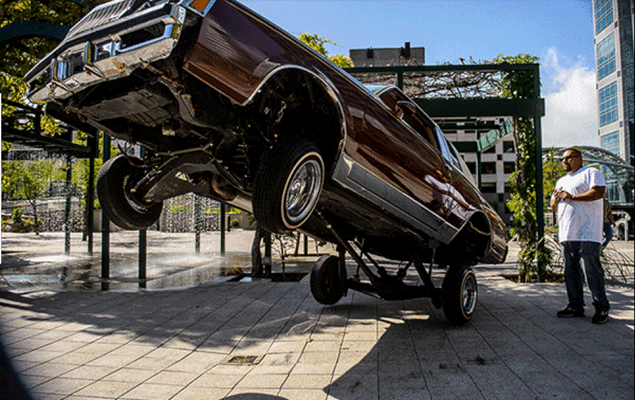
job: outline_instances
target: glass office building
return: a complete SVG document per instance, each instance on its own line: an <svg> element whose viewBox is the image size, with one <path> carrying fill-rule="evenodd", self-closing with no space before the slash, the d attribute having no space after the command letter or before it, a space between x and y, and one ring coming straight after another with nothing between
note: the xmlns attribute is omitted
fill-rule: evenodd
<svg viewBox="0 0 635 400"><path fill-rule="evenodd" d="M600 147L618 155L630 165L635 165L633 157L634 153L633 127L634 107L634 80L633 21L634 0L593 0L593 7L597 86L599 116L599 143Z"/></svg>

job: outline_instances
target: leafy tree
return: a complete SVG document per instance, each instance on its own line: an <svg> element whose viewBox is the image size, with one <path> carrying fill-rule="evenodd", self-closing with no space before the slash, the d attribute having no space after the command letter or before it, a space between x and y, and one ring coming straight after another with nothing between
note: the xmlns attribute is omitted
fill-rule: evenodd
<svg viewBox="0 0 635 400"><path fill-rule="evenodd" d="M2 179L3 189L12 200L26 200L32 208L35 224L35 233L39 233L37 221L38 221L38 203L51 185L53 181L63 179L64 175L63 171L57 166L53 160L45 160L31 161L26 169L23 161L7 161L3 162L3 170Z"/></svg>
<svg viewBox="0 0 635 400"><path fill-rule="evenodd" d="M328 39L323 38L315 34L310 34L307 32L300 34L299 39L308 46L315 51L328 59L332 62L339 67L344 68L353 66L353 62L350 58L343 55L330 56L325 44L337 45L336 43Z"/></svg>
<svg viewBox="0 0 635 400"><path fill-rule="evenodd" d="M24 92L22 78L35 63L53 49L58 44L56 39L45 37L25 37L3 42L0 48L0 74L2 81L0 88L3 98L21 102ZM67 0L49 0L45 1L29 0L0 0L0 28L15 23L30 21L40 21L63 25L70 27L85 15L91 6L106 1L90 0L84 0L83 2ZM13 86L18 84L18 88Z"/></svg>
<svg viewBox="0 0 635 400"><path fill-rule="evenodd" d="M24 37L2 42L0 46L0 93L4 101L9 100L20 103L24 103L27 87L22 76L58 44L58 40L47 37ZM105 2L105 0L48 0L44 1L30 0L0 0L0 29L12 24L33 21L40 21L63 25L70 27L83 17L93 5ZM47 135L57 135L60 131L56 121L45 115L42 120L42 127ZM12 118L15 108L5 104L2 108L2 118ZM3 149L9 146L3 143Z"/></svg>

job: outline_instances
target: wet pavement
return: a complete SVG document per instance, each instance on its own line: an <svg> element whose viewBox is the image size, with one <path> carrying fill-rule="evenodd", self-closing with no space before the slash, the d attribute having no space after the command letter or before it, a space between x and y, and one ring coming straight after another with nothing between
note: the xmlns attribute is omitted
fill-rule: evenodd
<svg viewBox="0 0 635 400"><path fill-rule="evenodd" d="M194 234L148 234L148 289L138 289L136 235L130 232L112 233L111 258L122 262L111 267L110 290L86 290L100 287L99 266L87 255L81 236L73 237L71 256L64 256L63 235L46 233L42 238L2 234L2 282L0 292L0 337L11 361L33 399L345 399L632 399L634 386L634 320L633 265L627 265L627 282L607 285L612 306L610 323L600 326L591 324L592 309L588 306L586 318L558 319L554 314L567 303L563 283L518 284L502 277L516 272L514 243L507 263L500 265L481 265L475 268L479 286L479 304L473 320L464 327L453 327L428 299L385 301L352 291L335 306L322 306L311 297L308 276L297 282L275 282L264 279L233 279L224 275L231 269L250 270L251 231L233 231L227 236L226 257L219 257L219 236L209 232L201 237L201 254L194 253ZM310 271L310 256L288 263L288 271ZM633 259L633 243L615 242L615 250ZM90 275L70 276L85 267ZM590 294L585 290L587 305L591 303ZM444 271L435 271L436 280Z"/></svg>

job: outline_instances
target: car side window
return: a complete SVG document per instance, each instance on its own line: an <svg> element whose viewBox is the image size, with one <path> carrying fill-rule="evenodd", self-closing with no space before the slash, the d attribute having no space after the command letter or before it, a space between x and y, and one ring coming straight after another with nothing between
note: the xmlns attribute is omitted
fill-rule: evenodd
<svg viewBox="0 0 635 400"><path fill-rule="evenodd" d="M437 125L436 129L436 133L439 141L441 145L441 150L444 158L457 168L462 171L462 167L458 157L459 157L456 151L452 145L448 143L443 133Z"/></svg>
<svg viewBox="0 0 635 400"><path fill-rule="evenodd" d="M425 122L417 112L414 109L409 112L404 110L403 113L402 120L422 136L422 137L436 148L438 148L437 141L434 132L434 128ZM405 107L402 103L401 107Z"/></svg>

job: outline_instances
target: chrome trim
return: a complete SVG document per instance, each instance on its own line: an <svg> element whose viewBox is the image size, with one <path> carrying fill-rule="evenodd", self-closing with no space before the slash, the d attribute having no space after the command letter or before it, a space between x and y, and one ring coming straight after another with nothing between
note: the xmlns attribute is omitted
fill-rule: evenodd
<svg viewBox="0 0 635 400"><path fill-rule="evenodd" d="M333 176L333 180L391 214L396 216L412 227L425 234L434 238L447 245L459 231L442 218L419 202L383 180L345 154L337 162Z"/></svg>
<svg viewBox="0 0 635 400"><path fill-rule="evenodd" d="M127 11L131 8L134 3L134 0L118 0L109 2L99 5L94 8L70 29L66 37L69 38L81 33L92 30L96 27L100 27L100 28L111 21L116 21Z"/></svg>
<svg viewBox="0 0 635 400"><path fill-rule="evenodd" d="M106 80L116 79L130 75L135 69L144 67L150 63L168 57L177 43L179 38L186 10L179 6L174 6L168 14L122 31L113 37L109 36L88 42L84 42L67 48L59 55L52 59L49 67L42 70L33 80L48 72L50 76L49 82L29 93L29 98L36 102L47 102L68 97L88 87ZM119 37L161 23L166 24L162 35L153 39L128 47L123 47ZM81 70L73 74L76 69Z"/></svg>

